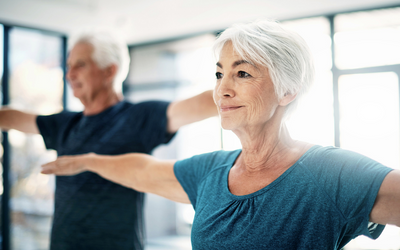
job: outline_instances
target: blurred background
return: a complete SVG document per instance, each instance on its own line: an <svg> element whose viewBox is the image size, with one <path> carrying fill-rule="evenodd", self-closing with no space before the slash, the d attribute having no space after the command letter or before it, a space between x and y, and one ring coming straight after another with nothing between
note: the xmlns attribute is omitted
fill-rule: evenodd
<svg viewBox="0 0 400 250"><path fill-rule="evenodd" d="M215 60L211 48L217 34L234 23L266 18L276 19L302 35L312 50L316 64L316 78L315 85L288 124L292 138L326 146L331 145L359 152L391 167L399 169L400 151L399 117L400 35L400 1L393 0L195 0L0 0L0 58L1 104L40 114L51 114L65 109L82 111L81 103L73 97L65 80L65 65L68 37L83 27L104 27L123 34L130 48L131 62L129 75L124 84L125 99L134 102L152 99L173 101L186 98L212 88L215 83ZM45 149L41 136L31 136L12 130L2 134L0 150L2 178L0 182L1 205L0 238L2 250L48 250L51 219L53 211L54 177L40 174L40 165L56 158L56 153ZM146 212L147 250L190 250L190 231L194 213L192 206L174 203L154 195L146 195ZM170 144L157 148L153 153L157 158L182 159L193 155L222 149L229 150L240 148L240 142L233 134L220 128L218 118L212 118L182 128ZM388 225L381 237L374 241L361 236L347 245L345 250L368 249L400 249L400 229Z"/></svg>

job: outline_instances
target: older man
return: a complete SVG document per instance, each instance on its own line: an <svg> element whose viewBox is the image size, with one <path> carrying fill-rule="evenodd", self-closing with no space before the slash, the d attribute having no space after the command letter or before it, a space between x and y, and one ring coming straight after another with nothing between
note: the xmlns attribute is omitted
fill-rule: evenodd
<svg viewBox="0 0 400 250"><path fill-rule="evenodd" d="M68 68L67 78L75 96L84 104L84 112L63 112L48 116L40 116L10 109L0 110L0 129L14 129L27 133L41 134L48 149L55 149L59 155L72 155L92 152L111 155L133 152L150 153L156 146L169 141L181 126L216 115L217 111L212 99L211 90L186 100L171 103L159 101L151 101L135 104L122 100L121 90L122 82L128 73L129 55L126 45L106 33L82 34L76 41L70 51L67 62ZM143 249L143 194L106 180L96 174L85 172L75 176L56 177L55 206L51 237L51 250L103 249Z"/></svg>

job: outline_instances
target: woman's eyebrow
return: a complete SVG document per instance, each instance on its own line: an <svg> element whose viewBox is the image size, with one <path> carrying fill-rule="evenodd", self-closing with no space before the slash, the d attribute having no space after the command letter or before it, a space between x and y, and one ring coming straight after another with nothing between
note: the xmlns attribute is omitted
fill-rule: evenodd
<svg viewBox="0 0 400 250"><path fill-rule="evenodd" d="M255 66L253 64L245 60L239 60L235 61L232 65L233 68L242 64L249 64L253 66Z"/></svg>
<svg viewBox="0 0 400 250"><path fill-rule="evenodd" d="M249 62L250 61L242 60L239 60L235 61L232 65L233 68L238 66L242 64L247 64L251 65L255 67L255 65L254 64ZM217 62L216 65L221 68L223 68L221 63L219 62Z"/></svg>

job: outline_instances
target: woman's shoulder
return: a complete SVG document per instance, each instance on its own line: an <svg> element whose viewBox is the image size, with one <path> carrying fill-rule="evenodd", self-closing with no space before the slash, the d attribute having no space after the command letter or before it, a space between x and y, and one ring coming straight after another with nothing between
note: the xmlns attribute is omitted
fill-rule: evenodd
<svg viewBox="0 0 400 250"><path fill-rule="evenodd" d="M369 160L373 161L373 160L364 155L361 154L350 150L343 149L338 147L330 146L326 146L314 145L304 154L302 158L305 160L318 161L327 161L342 162L346 162L350 160Z"/></svg>
<svg viewBox="0 0 400 250"><path fill-rule="evenodd" d="M239 155L241 151L241 149L237 149L239 150L230 151L226 151L222 150L206 153L193 156L191 158L185 159L190 161L199 163L202 165L218 165L233 164Z"/></svg>
<svg viewBox="0 0 400 250"><path fill-rule="evenodd" d="M315 173L320 172L320 173L324 172L335 173L339 174L349 172L347 173L362 172L366 173L369 172L379 172L384 171L385 173L388 168L375 160L368 157L359 153L353 151L331 146L327 146L325 147L316 145L310 148L303 156L299 161L299 163L306 167L311 171Z"/></svg>
<svg viewBox="0 0 400 250"><path fill-rule="evenodd" d="M198 176L203 176L217 169L225 168L225 167L233 165L241 150L229 151L219 150L221 151L216 151L208 153L196 155L189 158L177 161L174 168L178 171L193 172L197 173Z"/></svg>
<svg viewBox="0 0 400 250"><path fill-rule="evenodd" d="M229 151L225 151L221 150L213 152L197 155L191 157L183 160L177 161L174 166L174 172L178 179L181 183L185 180L190 180L191 183L195 180L196 183L200 183L204 178L215 171L222 170L229 166L232 166L239 154L240 154L241 150Z"/></svg>

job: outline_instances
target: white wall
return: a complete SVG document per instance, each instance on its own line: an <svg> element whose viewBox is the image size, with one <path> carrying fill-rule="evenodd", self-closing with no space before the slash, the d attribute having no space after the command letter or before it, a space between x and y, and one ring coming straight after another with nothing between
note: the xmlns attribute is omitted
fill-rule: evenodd
<svg viewBox="0 0 400 250"><path fill-rule="evenodd" d="M226 28L233 23L253 20L259 18L287 19L332 13L336 12L394 5L400 5L400 0L278 0L148 0L44 0L0 0L0 22L7 22L11 24L17 24L63 32L68 34L80 29L85 26L106 26L124 34L130 44L142 43L147 42Z"/></svg>

